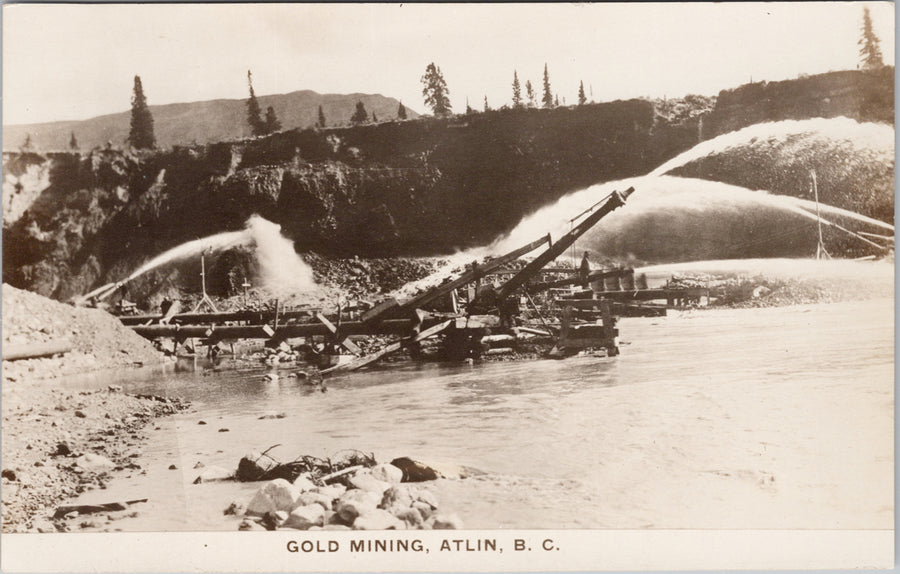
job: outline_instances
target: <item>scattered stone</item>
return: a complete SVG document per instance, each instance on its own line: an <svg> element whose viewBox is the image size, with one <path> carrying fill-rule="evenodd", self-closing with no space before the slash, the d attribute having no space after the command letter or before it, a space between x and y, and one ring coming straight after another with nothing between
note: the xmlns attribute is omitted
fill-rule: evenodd
<svg viewBox="0 0 900 574"><path fill-rule="evenodd" d="M405 524L392 514L384 510L376 508L365 514L358 516L353 522L353 530L396 530L405 529Z"/></svg>
<svg viewBox="0 0 900 574"><path fill-rule="evenodd" d="M81 418L86 418L87 416L84 412L80 410L76 410L74 413L76 417Z"/></svg>
<svg viewBox="0 0 900 574"><path fill-rule="evenodd" d="M177 470L178 467L174 464L172 464L167 468L170 470Z"/></svg>
<svg viewBox="0 0 900 574"><path fill-rule="evenodd" d="M318 487L305 475L300 475L294 480L293 485L299 490L297 491L301 493L314 490ZM336 496L332 498L336 498Z"/></svg>
<svg viewBox="0 0 900 574"><path fill-rule="evenodd" d="M388 483L398 483L402 482L403 476L403 471L392 464L387 464L381 463L369 469L369 473L378 480Z"/></svg>
<svg viewBox="0 0 900 574"><path fill-rule="evenodd" d="M227 428L221 428L217 430L220 433L229 432L229 429Z"/></svg>
<svg viewBox="0 0 900 574"><path fill-rule="evenodd" d="M242 503L237 501L233 501L223 512L224 515L241 515L245 514L246 506Z"/></svg>
<svg viewBox="0 0 900 574"><path fill-rule="evenodd" d="M206 425L207 423L207 422L203 420L201 420L196 424L201 425Z"/></svg>
<svg viewBox="0 0 900 574"><path fill-rule="evenodd" d="M400 469L403 473L402 482L420 482L432 480L439 478L437 471L425 464L413 460L407 457L402 457L392 460L390 464Z"/></svg>
<svg viewBox="0 0 900 574"><path fill-rule="evenodd" d="M302 493L298 499L298 504L303 505L319 504L325 510L331 510L333 506L333 498L320 493L310 491Z"/></svg>
<svg viewBox="0 0 900 574"><path fill-rule="evenodd" d="M269 411L263 414L262 416L258 417L258 421L259 420L282 419L287 417L286 413L282 412L277 413Z"/></svg>
<svg viewBox="0 0 900 574"><path fill-rule="evenodd" d="M269 512L274 512L280 510L291 511L295 506L300 493L296 486L283 479L275 479L262 486L257 492L247 507L246 514L262 516Z"/></svg>
<svg viewBox="0 0 900 574"><path fill-rule="evenodd" d="M35 461L34 464L35 467L41 467L45 466L43 462L41 461Z"/></svg>
<svg viewBox="0 0 900 574"><path fill-rule="evenodd" d="M264 377L265 380L269 382L274 382L278 380L279 378L277 374L273 373L267 373Z"/></svg>
<svg viewBox="0 0 900 574"><path fill-rule="evenodd" d="M316 487L312 490L328 497L333 500L339 498L343 495L347 488L342 484L336 483L328 485Z"/></svg>
<svg viewBox="0 0 900 574"><path fill-rule="evenodd" d="M114 393L120 393L123 391L123 387L119 385L109 385L107 388L108 391Z"/></svg>
<svg viewBox="0 0 900 574"><path fill-rule="evenodd" d="M307 529L313 526L323 526L325 517L325 510L320 504L306 504L298 507L291 511L290 515L284 525L294 528L303 529Z"/></svg>
<svg viewBox="0 0 900 574"><path fill-rule="evenodd" d="M368 491L377 495L379 500L385 491L391 486L389 483L379 480L367 472L358 472L348 480L350 486L358 489Z"/></svg>
<svg viewBox="0 0 900 574"><path fill-rule="evenodd" d="M238 527L238 531L262 531L266 530L263 526L256 522L248 518L244 518L241 522Z"/></svg>
<svg viewBox="0 0 900 574"><path fill-rule="evenodd" d="M75 464L80 468L86 471L93 472L99 472L111 469L117 466L111 460L101 455L90 453L86 453L75 459Z"/></svg>
<svg viewBox="0 0 900 574"><path fill-rule="evenodd" d="M66 456L72 453L69 445L65 442L60 442L62 443L58 443L55 452L52 454L55 456Z"/></svg>
<svg viewBox="0 0 900 574"><path fill-rule="evenodd" d="M197 469L205 467L204 463L203 463L200 461L199 461L192 467L195 469Z"/></svg>
<svg viewBox="0 0 900 574"><path fill-rule="evenodd" d="M414 501L411 507L419 513L423 520L427 521L433 514L434 510L429 504L419 501Z"/></svg>
<svg viewBox="0 0 900 574"><path fill-rule="evenodd" d="M448 515L440 514L434 516L431 523L433 529L438 530L450 529L459 530L463 528L463 525L461 520L457 514L450 514Z"/></svg>
<svg viewBox="0 0 900 574"><path fill-rule="evenodd" d="M233 474L228 470L218 466L211 466L205 468L196 478L192 484L198 484L206 482L211 482L229 480L233 479Z"/></svg>
<svg viewBox="0 0 900 574"><path fill-rule="evenodd" d="M350 489L339 500L335 508L338 515L343 522L350 524L354 523L357 517L364 515L377 509L377 506L380 501L380 496L368 491L356 489Z"/></svg>

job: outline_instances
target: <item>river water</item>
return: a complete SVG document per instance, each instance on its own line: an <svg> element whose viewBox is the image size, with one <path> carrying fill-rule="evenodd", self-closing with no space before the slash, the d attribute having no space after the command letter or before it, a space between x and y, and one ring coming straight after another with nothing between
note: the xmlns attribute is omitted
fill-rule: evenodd
<svg viewBox="0 0 900 574"><path fill-rule="evenodd" d="M80 503L149 498L149 502L135 506L138 516L98 525L103 530L235 530L238 520L221 512L233 500L248 502L259 485L233 482L193 484L197 462L234 469L243 454L281 444L270 453L285 461L304 454L327 458L346 448L372 452L380 462L399 456L478 468L486 474L465 479L442 479L428 485L445 511L458 513L467 528L666 528L857 529L893 527L893 300L882 300L763 309L675 312L664 318L621 319L622 354L614 358L593 357L468 365L398 364L328 379L325 393L293 377L267 382L264 369L237 369L224 363L165 373L138 373L120 382L128 391L180 396L194 400L194 411L158 421L139 460L146 472L114 480L107 490L85 492ZM285 419L258 420L266 412L284 412Z"/></svg>

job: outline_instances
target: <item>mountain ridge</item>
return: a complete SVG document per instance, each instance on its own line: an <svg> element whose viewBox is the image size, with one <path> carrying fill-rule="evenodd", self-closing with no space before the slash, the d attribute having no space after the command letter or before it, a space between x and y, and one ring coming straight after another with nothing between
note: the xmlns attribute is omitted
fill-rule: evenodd
<svg viewBox="0 0 900 574"><path fill-rule="evenodd" d="M251 135L246 119L246 99L221 98L192 102L177 102L150 106L157 143L161 147L209 143L245 138ZM349 120L356 108L356 102L361 101L371 116L373 111L381 121L396 119L400 100L380 94L354 93L350 94L320 93L306 89L282 94L271 94L256 97L262 109L272 105L285 130L313 127L318 119L318 107L322 105L327 127L349 125ZM123 145L130 129L130 110L83 119L3 126L3 151L17 151L29 135L37 151L56 151L69 150L70 136L74 133L80 149L90 149L110 142L115 145ZM406 106L409 120L419 117L419 113Z"/></svg>

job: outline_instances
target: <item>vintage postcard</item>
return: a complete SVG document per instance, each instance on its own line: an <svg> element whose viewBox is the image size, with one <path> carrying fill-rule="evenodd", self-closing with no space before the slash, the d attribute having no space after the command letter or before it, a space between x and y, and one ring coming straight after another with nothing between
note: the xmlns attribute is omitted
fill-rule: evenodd
<svg viewBox="0 0 900 574"><path fill-rule="evenodd" d="M4 4L2 12L2 567L5 572L182 571L548 571L892 568L894 561L894 4L886 2L697 3L549 4Z"/></svg>

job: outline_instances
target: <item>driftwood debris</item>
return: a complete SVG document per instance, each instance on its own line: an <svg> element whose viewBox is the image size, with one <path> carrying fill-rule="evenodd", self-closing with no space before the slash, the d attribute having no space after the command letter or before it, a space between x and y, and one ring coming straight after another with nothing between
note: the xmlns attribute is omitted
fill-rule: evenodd
<svg viewBox="0 0 900 574"><path fill-rule="evenodd" d="M92 505L66 505L58 507L55 512L53 518L55 519L62 518L73 512L80 514L89 514L101 512L117 511L126 510L128 506L138 503L143 503L149 500L145 498L123 502L117 502Z"/></svg>

